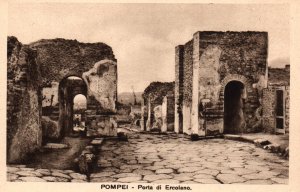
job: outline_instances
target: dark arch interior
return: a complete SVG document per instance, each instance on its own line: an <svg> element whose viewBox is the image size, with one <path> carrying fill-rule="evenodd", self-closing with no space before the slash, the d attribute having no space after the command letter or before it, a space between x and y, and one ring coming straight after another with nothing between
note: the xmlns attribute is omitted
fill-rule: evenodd
<svg viewBox="0 0 300 192"><path fill-rule="evenodd" d="M238 133L242 132L242 126L244 122L243 109L243 103L242 94L244 90L244 86L241 82L237 81L232 81L227 84L225 88L224 99L224 133Z"/></svg>
<svg viewBox="0 0 300 192"><path fill-rule="evenodd" d="M79 94L83 94L86 98L87 94L87 87L85 83L81 78L73 76L72 76L64 78L60 83L59 86L59 98L58 96L59 102L59 126L61 131L61 135L64 136L68 136L73 134L74 133L73 128L73 115L74 97Z"/></svg>

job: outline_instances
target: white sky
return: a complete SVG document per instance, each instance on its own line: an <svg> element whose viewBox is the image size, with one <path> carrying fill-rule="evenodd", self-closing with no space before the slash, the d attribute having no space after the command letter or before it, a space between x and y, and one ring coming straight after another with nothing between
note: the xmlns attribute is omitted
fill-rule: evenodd
<svg viewBox="0 0 300 192"><path fill-rule="evenodd" d="M118 61L118 92L130 91L133 84L135 91L143 91L148 84L153 81L174 81L175 46L186 43L196 31L212 30L231 31L267 31L269 35L269 66L283 66L289 62L289 10L287 5L235 5L197 4L82 4L65 4L61 3L51 4L13 4L9 4L8 35L14 35L24 44L43 39L61 38L74 39L83 42L103 42L111 46Z"/></svg>

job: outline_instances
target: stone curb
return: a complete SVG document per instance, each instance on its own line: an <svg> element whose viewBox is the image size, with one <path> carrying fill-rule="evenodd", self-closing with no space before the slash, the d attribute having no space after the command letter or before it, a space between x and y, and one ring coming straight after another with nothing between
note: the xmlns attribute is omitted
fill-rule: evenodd
<svg viewBox="0 0 300 192"><path fill-rule="evenodd" d="M260 138L258 139L251 139L244 137L240 135L232 135L226 134L222 136L224 137L224 139L234 140L244 142L252 143L259 147L269 151L273 153L277 153L278 155L288 159L289 157L289 147L287 147L285 148L276 143L271 143L269 140Z"/></svg>

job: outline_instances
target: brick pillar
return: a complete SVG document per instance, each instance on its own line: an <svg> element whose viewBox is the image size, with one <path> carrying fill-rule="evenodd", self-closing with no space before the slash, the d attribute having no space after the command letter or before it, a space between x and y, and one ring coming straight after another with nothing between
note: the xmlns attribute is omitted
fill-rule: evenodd
<svg viewBox="0 0 300 192"><path fill-rule="evenodd" d="M183 125L182 118L182 111L183 91L183 62L184 46L182 45L180 45L175 48L175 112L174 127L174 131L177 133L181 133L184 131L183 130L182 123Z"/></svg>

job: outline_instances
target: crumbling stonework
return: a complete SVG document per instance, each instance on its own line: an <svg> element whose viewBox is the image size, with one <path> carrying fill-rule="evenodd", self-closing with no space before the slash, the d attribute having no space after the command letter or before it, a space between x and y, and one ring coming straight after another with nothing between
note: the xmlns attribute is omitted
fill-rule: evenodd
<svg viewBox="0 0 300 192"><path fill-rule="evenodd" d="M285 68L268 68L268 88L263 90L262 99L262 124L265 132L272 133L289 133L289 119L290 97L290 74L289 65L286 65ZM283 104L282 108L283 112L283 115L278 115L276 110L278 105L277 101ZM276 118L283 120L283 128L277 130L278 126L276 122ZM283 93L283 97L281 101L277 100L277 91L281 91Z"/></svg>
<svg viewBox="0 0 300 192"><path fill-rule="evenodd" d="M116 114L117 88L117 64L111 47L103 43L81 43L75 40L56 39L48 40L44 39L30 44L30 47L37 50L37 61L41 70L41 81L43 89L43 115L49 117L54 121L58 121L58 129L62 136L70 134L72 130L73 124L72 120L73 118L73 98L78 94L84 94L87 98L86 123L87 129L93 129L91 132L95 133L100 132L105 135L105 132L96 130L95 121L102 119L104 117L97 117L107 115L108 120L110 115ZM77 83L70 84L70 81L67 81L68 77L78 77ZM104 123L96 122L102 125ZM106 126L111 127L111 125Z"/></svg>
<svg viewBox="0 0 300 192"><path fill-rule="evenodd" d="M153 82L146 88L143 94L142 111L142 122L146 123L141 125L142 130L148 131L153 130L165 131L168 129L173 132L174 129L173 123L174 120L174 107L167 108L166 106L174 105L174 91L174 82L167 83L157 82ZM173 121L171 122L172 118Z"/></svg>
<svg viewBox="0 0 300 192"><path fill-rule="evenodd" d="M177 110L175 117L175 131L190 134L206 135L220 133L256 132L260 129L257 122L256 112L260 106L262 91L266 86L267 53L268 39L266 32L221 32L206 31L195 33L193 39L184 45L180 45L176 47L175 68L176 75L175 86L175 110ZM229 98L235 96L228 93L229 85L231 86L240 107L229 109L238 105L233 103ZM231 130L225 128L230 126L225 126L231 121L236 122L235 128ZM229 111L236 111L234 114Z"/></svg>
<svg viewBox="0 0 300 192"><path fill-rule="evenodd" d="M42 142L41 117L41 106L42 100L40 86L40 69L36 62L37 53L27 46L21 44L15 37L8 37L7 66L7 163L18 163L26 160L27 156L41 146Z"/></svg>

